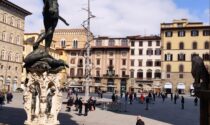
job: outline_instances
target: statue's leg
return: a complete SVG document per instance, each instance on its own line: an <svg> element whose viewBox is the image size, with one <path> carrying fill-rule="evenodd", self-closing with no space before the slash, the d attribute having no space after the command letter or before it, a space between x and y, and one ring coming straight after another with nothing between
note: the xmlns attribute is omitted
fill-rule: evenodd
<svg viewBox="0 0 210 125"><path fill-rule="evenodd" d="M44 32L40 34L37 40L33 45L33 50L36 50L39 46L41 42L45 39L46 35L46 33Z"/></svg>

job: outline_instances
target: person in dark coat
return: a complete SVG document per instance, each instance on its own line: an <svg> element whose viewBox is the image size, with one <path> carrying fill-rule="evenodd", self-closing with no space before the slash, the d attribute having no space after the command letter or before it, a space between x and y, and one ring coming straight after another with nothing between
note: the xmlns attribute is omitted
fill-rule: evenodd
<svg viewBox="0 0 210 125"><path fill-rule="evenodd" d="M162 94L162 99L164 103L165 100L165 94Z"/></svg>
<svg viewBox="0 0 210 125"><path fill-rule="evenodd" d="M134 95L134 99L137 100L137 93L135 91Z"/></svg>
<svg viewBox="0 0 210 125"><path fill-rule="evenodd" d="M176 104L177 99L177 95L174 95L174 104Z"/></svg>
<svg viewBox="0 0 210 125"><path fill-rule="evenodd" d="M0 110L2 108L3 102L3 95L0 91Z"/></svg>
<svg viewBox="0 0 210 125"><path fill-rule="evenodd" d="M133 99L133 95L134 94L130 93L129 98L130 104L132 104Z"/></svg>
<svg viewBox="0 0 210 125"><path fill-rule="evenodd" d="M79 115L83 114L82 113L82 108L83 104L81 96L79 100L78 99L78 103Z"/></svg>
<svg viewBox="0 0 210 125"><path fill-rule="evenodd" d="M197 96L194 100L195 107L196 105L197 107L198 100Z"/></svg>
<svg viewBox="0 0 210 125"><path fill-rule="evenodd" d="M115 102L116 97L114 93L113 92L112 98L112 102Z"/></svg>
<svg viewBox="0 0 210 125"><path fill-rule="evenodd" d="M184 109L184 97L182 95L181 100L182 109Z"/></svg>
<svg viewBox="0 0 210 125"><path fill-rule="evenodd" d="M75 107L75 111L78 111L79 101L78 97L77 96L74 103Z"/></svg>
<svg viewBox="0 0 210 125"><path fill-rule="evenodd" d="M84 116L87 116L88 115L89 107L91 107L89 102L87 102L83 105L85 105L85 112Z"/></svg>
<svg viewBox="0 0 210 125"><path fill-rule="evenodd" d="M137 120L136 125L145 125L144 121L141 121L143 120L139 117L141 116L137 116Z"/></svg>
<svg viewBox="0 0 210 125"><path fill-rule="evenodd" d="M70 97L67 102L67 112L70 112L71 111L71 107L73 104L73 99L74 98Z"/></svg>
<svg viewBox="0 0 210 125"><path fill-rule="evenodd" d="M171 93L171 101L173 101L173 93Z"/></svg>
<svg viewBox="0 0 210 125"><path fill-rule="evenodd" d="M125 101L127 101L128 97L128 92L126 92L125 97Z"/></svg>
<svg viewBox="0 0 210 125"><path fill-rule="evenodd" d="M146 108L144 109L148 110L149 101L149 97L147 95L146 100Z"/></svg>

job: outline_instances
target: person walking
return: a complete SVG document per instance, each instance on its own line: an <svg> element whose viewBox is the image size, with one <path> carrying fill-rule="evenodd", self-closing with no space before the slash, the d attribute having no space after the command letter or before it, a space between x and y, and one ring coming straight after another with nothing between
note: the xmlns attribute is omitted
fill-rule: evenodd
<svg viewBox="0 0 210 125"><path fill-rule="evenodd" d="M182 109L184 109L184 97L182 95L181 100Z"/></svg>
<svg viewBox="0 0 210 125"><path fill-rule="evenodd" d="M3 103L3 95L0 91L0 109L2 109L3 105L2 107Z"/></svg>
<svg viewBox="0 0 210 125"><path fill-rule="evenodd" d="M85 107L85 111L84 116L87 116L88 115L89 107L92 107L89 105L91 105L89 101L84 103Z"/></svg>
<svg viewBox="0 0 210 125"><path fill-rule="evenodd" d="M144 102L144 98L145 99L143 94L141 94L140 99L141 104L145 103Z"/></svg>
<svg viewBox="0 0 210 125"><path fill-rule="evenodd" d="M144 121L142 120L140 116L137 116L137 120L136 125L145 125Z"/></svg>
<svg viewBox="0 0 210 125"><path fill-rule="evenodd" d="M137 93L135 91L134 96L134 100L137 100Z"/></svg>
<svg viewBox="0 0 210 125"><path fill-rule="evenodd" d="M112 102L114 103L116 98L115 93L113 93L112 98Z"/></svg>
<svg viewBox="0 0 210 125"><path fill-rule="evenodd" d="M134 94L130 93L129 98L130 104L132 104L133 100L133 95Z"/></svg>
<svg viewBox="0 0 210 125"><path fill-rule="evenodd" d="M67 102L67 108L66 106L67 110L65 111L70 112L71 111L71 107L73 104L73 99L74 98L70 97Z"/></svg>
<svg viewBox="0 0 210 125"><path fill-rule="evenodd" d="M177 95L175 93L174 98L174 104L176 104L177 99Z"/></svg>
<svg viewBox="0 0 210 125"><path fill-rule="evenodd" d="M173 93L171 93L171 100L172 102L174 98L173 97Z"/></svg>
<svg viewBox="0 0 210 125"><path fill-rule="evenodd" d="M197 96L194 100L195 107L196 105L197 107L198 100Z"/></svg>
<svg viewBox="0 0 210 125"><path fill-rule="evenodd" d="M164 103L165 100L165 94L162 94L162 99Z"/></svg>
<svg viewBox="0 0 210 125"><path fill-rule="evenodd" d="M148 110L149 101L149 97L147 95L146 100L146 106L145 110Z"/></svg>

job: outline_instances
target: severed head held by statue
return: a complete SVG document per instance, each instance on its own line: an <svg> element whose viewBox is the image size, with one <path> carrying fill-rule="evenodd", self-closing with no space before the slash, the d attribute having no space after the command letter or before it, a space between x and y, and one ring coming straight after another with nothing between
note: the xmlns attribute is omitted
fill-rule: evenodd
<svg viewBox="0 0 210 125"><path fill-rule="evenodd" d="M67 26L69 25L64 18L62 18L59 14L59 9L58 0L43 0L44 7L43 8L43 20L45 29L43 33L40 34L37 40L33 45L33 52L28 55L25 59L24 61L25 63L24 67L26 67L26 69L30 69L33 68L33 70L42 72L46 71L53 72L57 72L66 67L68 67L68 65L62 60L58 60L54 59L50 54L49 56L49 52L53 37L54 32L58 22L58 20L60 20L66 24ZM45 49L43 50L40 48L39 47L40 43L44 40L45 40Z"/></svg>

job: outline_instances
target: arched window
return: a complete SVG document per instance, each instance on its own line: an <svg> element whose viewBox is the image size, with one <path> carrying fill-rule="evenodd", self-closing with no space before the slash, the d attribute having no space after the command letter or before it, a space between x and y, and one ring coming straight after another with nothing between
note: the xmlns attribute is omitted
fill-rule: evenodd
<svg viewBox="0 0 210 125"><path fill-rule="evenodd" d="M109 46L115 46L115 40L114 39L110 39L108 43Z"/></svg>
<svg viewBox="0 0 210 125"><path fill-rule="evenodd" d="M156 79L157 78L161 78L161 71L160 70L156 70L154 75Z"/></svg>
<svg viewBox="0 0 210 125"><path fill-rule="evenodd" d="M13 34L11 33L9 37L9 42L13 43Z"/></svg>
<svg viewBox="0 0 210 125"><path fill-rule="evenodd" d="M16 39L16 44L20 44L20 36L18 35Z"/></svg>
<svg viewBox="0 0 210 125"><path fill-rule="evenodd" d="M181 64L179 66L179 72L184 72L184 66L185 65Z"/></svg>
<svg viewBox="0 0 210 125"><path fill-rule="evenodd" d="M6 23L7 23L7 14L5 12L3 15L3 22Z"/></svg>
<svg viewBox="0 0 210 125"><path fill-rule="evenodd" d="M66 41L63 39L62 38L60 45L61 43L61 47L64 48L66 47Z"/></svg>
<svg viewBox="0 0 210 125"><path fill-rule="evenodd" d="M12 53L11 50L8 54L8 61L12 61Z"/></svg>
<svg viewBox="0 0 210 125"><path fill-rule="evenodd" d="M139 69L141 70L138 70L137 75L138 80L139 79L143 79L143 70Z"/></svg>
<svg viewBox="0 0 210 125"><path fill-rule="evenodd" d="M1 53L1 59L4 60L5 58L5 50L2 50Z"/></svg>
<svg viewBox="0 0 210 125"><path fill-rule="evenodd" d="M206 61L210 60L210 56L207 52L206 54L203 54L203 60Z"/></svg>
<svg viewBox="0 0 210 125"><path fill-rule="evenodd" d="M3 31L2 36L2 40L5 41L6 41L6 33L7 32Z"/></svg>
<svg viewBox="0 0 210 125"><path fill-rule="evenodd" d="M182 42L180 43L179 44L179 49L182 50L184 49L184 43Z"/></svg>
<svg viewBox="0 0 210 125"><path fill-rule="evenodd" d="M170 50L171 48L171 43L169 41L167 44L167 50Z"/></svg>
<svg viewBox="0 0 210 125"><path fill-rule="evenodd" d="M10 24L12 27L14 24L14 17L11 17Z"/></svg>
<svg viewBox="0 0 210 125"><path fill-rule="evenodd" d="M168 64L166 67L166 72L171 72L171 65Z"/></svg>
<svg viewBox="0 0 210 125"><path fill-rule="evenodd" d="M192 47L193 49L197 49L197 42L193 42Z"/></svg>
<svg viewBox="0 0 210 125"><path fill-rule="evenodd" d="M18 19L17 22L17 28L20 28L20 19Z"/></svg>
<svg viewBox="0 0 210 125"><path fill-rule="evenodd" d="M70 75L71 77L75 76L75 72L74 68L71 68L70 71Z"/></svg>
<svg viewBox="0 0 210 125"><path fill-rule="evenodd" d="M152 70L150 68L148 71L147 69L146 78L147 78L151 79L152 77Z"/></svg>
<svg viewBox="0 0 210 125"><path fill-rule="evenodd" d="M73 42L73 48L78 48L78 42L79 41L75 40Z"/></svg>
<svg viewBox="0 0 210 125"><path fill-rule="evenodd" d="M15 57L15 61L18 62L19 61L19 57L17 53L16 53Z"/></svg>
<svg viewBox="0 0 210 125"><path fill-rule="evenodd" d="M206 41L204 44L204 48L207 49L209 49L210 48L209 45L209 41Z"/></svg>

